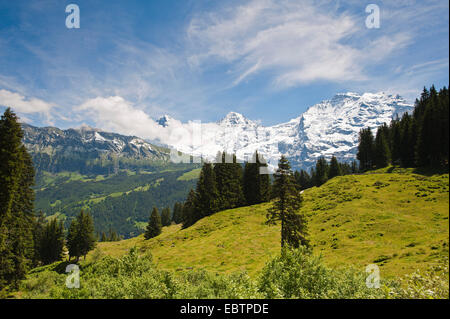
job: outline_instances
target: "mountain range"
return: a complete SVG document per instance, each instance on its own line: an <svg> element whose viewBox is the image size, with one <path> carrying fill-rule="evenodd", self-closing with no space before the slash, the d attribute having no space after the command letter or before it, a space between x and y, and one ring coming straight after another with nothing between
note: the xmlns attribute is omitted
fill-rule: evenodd
<svg viewBox="0 0 450 319"><path fill-rule="evenodd" d="M360 94L348 92L335 95L332 99L321 102L310 107L301 115L287 122L272 126L263 126L259 122L248 119L241 114L234 112L228 113L223 119L216 123L206 123L201 125L201 143L196 148L183 142L169 144L169 146L186 153L204 157L213 160L218 151L225 151L236 153L240 160L248 159L255 150L262 154L271 167L276 167L278 160L282 154L288 157L293 167L299 169L307 169L313 166L318 157L323 156L329 159L333 154L341 161L348 162L356 158L359 131L363 128L370 127L375 131L378 126L384 123L389 123L396 116L400 116L406 112L412 112L413 106L397 95L393 96L382 92ZM169 116L165 115L156 122L167 129L180 123Z"/></svg>
<svg viewBox="0 0 450 319"><path fill-rule="evenodd" d="M86 126L75 129L62 130L54 127L39 128L24 124L24 143L31 152L38 167L51 171L63 169L75 159L85 162L84 166L113 167L118 158L122 160L166 163L170 161L170 148L192 155L214 160L217 152L225 150L231 153L236 153L239 160L248 160L256 149L268 162L270 167L275 167L281 155L286 155L295 169L307 169L313 166L318 157L323 156L329 159L333 154L341 161L348 162L356 158L359 131L365 127L370 127L375 131L378 126L406 112L412 112L413 106L398 95L394 96L382 92L360 94L348 92L335 95L332 99L311 106L302 114L290 121L272 126L263 126L257 121L250 120L240 113L230 112L218 122L199 124L199 136L195 146L188 142L196 139L173 139L159 144L167 147L158 146L142 138L107 132ZM192 122L183 123L165 114L155 122L161 126L161 130L175 130L181 126L192 132Z"/></svg>

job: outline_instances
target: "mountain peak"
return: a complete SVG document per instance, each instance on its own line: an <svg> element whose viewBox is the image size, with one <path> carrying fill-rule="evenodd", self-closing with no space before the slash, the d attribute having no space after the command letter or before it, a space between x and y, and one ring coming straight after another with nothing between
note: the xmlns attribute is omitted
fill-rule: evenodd
<svg viewBox="0 0 450 319"><path fill-rule="evenodd" d="M231 126L238 125L244 125L252 123L252 121L248 120L246 117L239 113L231 111L221 120L220 119L219 124Z"/></svg>
<svg viewBox="0 0 450 319"><path fill-rule="evenodd" d="M167 127L168 126L170 121L174 119L173 118L166 114L164 114L164 115L160 117L157 121L158 124L164 127Z"/></svg>

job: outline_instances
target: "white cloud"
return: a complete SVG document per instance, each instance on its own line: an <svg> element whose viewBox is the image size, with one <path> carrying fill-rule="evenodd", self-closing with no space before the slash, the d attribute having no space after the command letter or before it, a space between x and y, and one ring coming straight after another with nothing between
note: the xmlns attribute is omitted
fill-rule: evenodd
<svg viewBox="0 0 450 319"><path fill-rule="evenodd" d="M367 39L361 38L366 32L363 20L345 12L337 13L336 8L324 7L319 3L307 1L296 1L252 0L248 4L214 13L203 14L193 19L188 27L187 34L193 51L189 59L192 64L205 64L209 61L219 61L232 64L232 70L235 74L234 84L238 84L244 79L263 70L271 71L274 83L281 87L289 87L305 83L322 80L341 82L367 79L364 68L384 59L394 51L409 44L409 35L404 32L399 32Z"/></svg>
<svg viewBox="0 0 450 319"><path fill-rule="evenodd" d="M39 99L35 98L27 98L20 94L6 90L0 88L0 105L7 107L11 107L15 111L21 113L29 114L34 113L41 113L48 114L54 105L51 104Z"/></svg>
<svg viewBox="0 0 450 319"><path fill-rule="evenodd" d="M172 144L181 143L187 145L191 145L192 127L190 124L182 124L179 120L171 119L170 127L163 127L147 115L144 111L139 109L132 103L119 96L111 96L109 97L99 97L88 100L76 108L76 111L85 112L94 123L96 127L127 135L134 135L154 141L158 140L159 142L172 145Z"/></svg>

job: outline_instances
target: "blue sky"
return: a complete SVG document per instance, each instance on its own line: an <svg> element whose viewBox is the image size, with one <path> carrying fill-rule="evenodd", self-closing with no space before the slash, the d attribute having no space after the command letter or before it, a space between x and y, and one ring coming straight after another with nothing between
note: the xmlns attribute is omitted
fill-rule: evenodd
<svg viewBox="0 0 450 319"><path fill-rule="evenodd" d="M145 118L149 121L166 113L179 120L217 121L232 110L268 126L299 116L309 106L331 97L338 92L369 92L386 91L413 100L424 86L434 84L438 87L448 86L449 54L449 10L447 1L292 1L288 0L218 1L195 0L163 1L112 0L106 1L18 1L0 0L0 110L9 105L27 122L38 126L53 125L65 128L86 124L102 128L114 128L122 133L132 132L133 120ZM368 29L365 24L367 14L364 9L370 3L376 3L380 9L380 29ZM80 29L67 29L65 8L72 2L80 7Z"/></svg>

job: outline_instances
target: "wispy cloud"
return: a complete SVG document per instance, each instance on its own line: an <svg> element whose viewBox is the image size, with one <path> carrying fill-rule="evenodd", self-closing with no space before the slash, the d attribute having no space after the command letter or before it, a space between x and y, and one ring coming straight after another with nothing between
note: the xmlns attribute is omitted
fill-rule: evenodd
<svg viewBox="0 0 450 319"><path fill-rule="evenodd" d="M349 13L322 7L316 3L308 1L264 1L254 0L245 5L219 12L203 14L192 20L187 32L189 41L194 49L189 59L199 65L210 62L214 59L230 64L236 76L233 84L238 84L250 75L266 70L271 71L272 81L280 87L290 87L321 80L341 82L366 79L365 67L383 60L394 51L406 47L410 42L410 35L405 31L378 37L366 45L361 46L361 41L355 41L365 27L360 18Z"/></svg>

